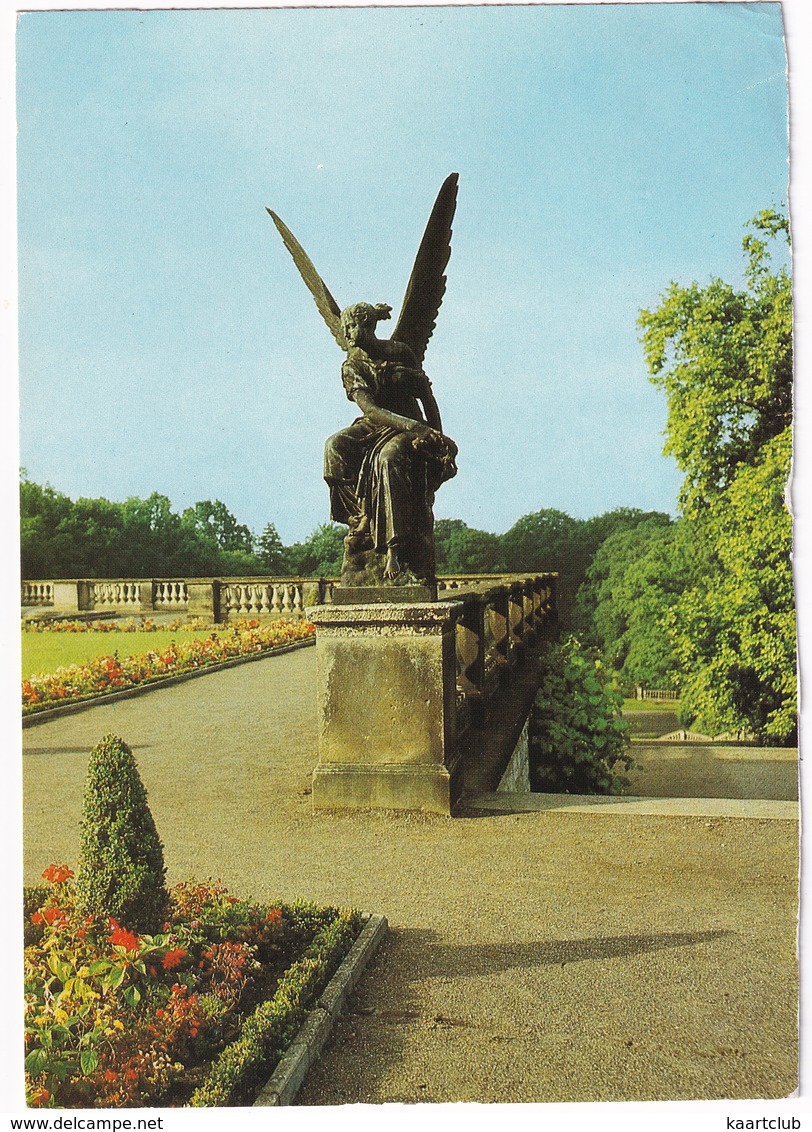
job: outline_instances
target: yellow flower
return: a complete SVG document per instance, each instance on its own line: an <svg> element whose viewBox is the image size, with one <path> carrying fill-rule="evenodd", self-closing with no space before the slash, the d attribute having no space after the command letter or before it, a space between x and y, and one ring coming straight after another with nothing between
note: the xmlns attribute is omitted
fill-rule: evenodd
<svg viewBox="0 0 812 1132"><path fill-rule="evenodd" d="M56 1022L62 1024L66 1023L69 1017L68 1013L64 1009L60 1008L56 1008L54 1011L54 1018Z"/></svg>
<svg viewBox="0 0 812 1132"><path fill-rule="evenodd" d="M87 977L90 973L90 969L86 966L82 966L78 972L78 977L83 978Z"/></svg>
<svg viewBox="0 0 812 1132"><path fill-rule="evenodd" d="M114 1027L119 1030L123 1030L124 1026L123 1022L116 1018L113 1023Z"/></svg>

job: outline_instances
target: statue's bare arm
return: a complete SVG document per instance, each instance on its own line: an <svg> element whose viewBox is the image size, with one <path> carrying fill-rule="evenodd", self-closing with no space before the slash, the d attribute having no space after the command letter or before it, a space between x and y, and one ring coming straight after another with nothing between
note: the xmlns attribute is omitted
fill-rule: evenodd
<svg viewBox="0 0 812 1132"><path fill-rule="evenodd" d="M357 390L353 397L357 405L368 419L375 425L379 427L390 427L420 436L425 435L431 430L431 426L424 421L412 419L383 408L379 406L368 392L364 390Z"/></svg>
<svg viewBox="0 0 812 1132"><path fill-rule="evenodd" d="M427 423L438 432L442 433L442 424L439 409L428 381L426 381L426 388L420 397L426 417Z"/></svg>

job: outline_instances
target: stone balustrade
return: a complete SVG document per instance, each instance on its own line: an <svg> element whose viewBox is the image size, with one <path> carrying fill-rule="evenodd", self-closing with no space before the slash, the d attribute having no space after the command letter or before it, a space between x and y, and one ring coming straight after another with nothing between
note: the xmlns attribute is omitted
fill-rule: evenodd
<svg viewBox="0 0 812 1132"><path fill-rule="evenodd" d="M54 582L48 581L22 581L21 604L23 608L54 607Z"/></svg>
<svg viewBox="0 0 812 1132"><path fill-rule="evenodd" d="M222 622L246 617L298 619L305 616L305 605L331 602L334 581L327 579L243 577L224 579L206 578L142 579L84 579L23 581L21 587L22 617L65 616L94 613L100 616L145 616L173 614Z"/></svg>
<svg viewBox="0 0 812 1132"><path fill-rule="evenodd" d="M147 579L75 579L22 581L21 602L23 616L64 616L81 613L104 615L146 616L157 613L207 617L216 621L248 617L297 619L305 616L305 607L332 603L336 580L261 576L223 579L203 578ZM552 574L535 580L512 575L465 575L438 578L438 595L444 600L463 600L474 612L465 615L478 623L470 632L479 640L489 637L484 662L489 672L502 664L512 664L526 639L530 639L552 593ZM490 595L483 605L481 597Z"/></svg>

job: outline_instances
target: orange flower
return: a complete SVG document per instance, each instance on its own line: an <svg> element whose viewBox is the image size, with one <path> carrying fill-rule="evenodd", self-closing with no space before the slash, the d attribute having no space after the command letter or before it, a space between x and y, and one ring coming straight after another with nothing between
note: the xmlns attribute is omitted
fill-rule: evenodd
<svg viewBox="0 0 812 1132"><path fill-rule="evenodd" d="M55 884L62 883L74 876L73 871L65 865L61 865L51 864L42 874L43 879L50 883Z"/></svg>
<svg viewBox="0 0 812 1132"><path fill-rule="evenodd" d="M45 908L38 912L36 912L31 916L32 923L37 924L44 922L50 926L57 922L59 924L65 922L65 915L62 909L51 906Z"/></svg>
<svg viewBox="0 0 812 1132"><path fill-rule="evenodd" d="M119 946L129 951L134 951L138 949L140 942L140 938L135 934L125 928L118 925L116 921L111 919L110 924L112 930L108 940L115 946Z"/></svg>
<svg viewBox="0 0 812 1132"><path fill-rule="evenodd" d="M46 1104L50 1097L50 1093L45 1087L40 1087L31 1094L31 1102L32 1106L38 1106Z"/></svg>
<svg viewBox="0 0 812 1132"><path fill-rule="evenodd" d="M188 953L185 949L181 948L169 950L164 955L162 963L164 970L169 971L174 969L179 966Z"/></svg>
<svg viewBox="0 0 812 1132"><path fill-rule="evenodd" d="M106 1081L111 1082L115 1082L118 1078L118 1073L111 1069L107 1069L104 1073L104 1077Z"/></svg>

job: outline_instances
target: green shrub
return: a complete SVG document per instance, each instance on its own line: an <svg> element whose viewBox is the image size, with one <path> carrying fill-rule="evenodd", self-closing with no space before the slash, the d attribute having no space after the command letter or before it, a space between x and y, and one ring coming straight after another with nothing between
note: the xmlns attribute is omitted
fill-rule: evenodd
<svg viewBox="0 0 812 1132"><path fill-rule="evenodd" d="M119 738L108 734L91 753L84 794L77 890L79 904L85 915L101 919L112 918L136 933L153 934L159 930L166 917L168 904L163 848L147 803L147 795L130 748Z"/></svg>
<svg viewBox="0 0 812 1132"><path fill-rule="evenodd" d="M629 770L634 764L628 753L628 725L621 719L622 695L614 686L600 660L588 654L574 637L559 645L549 644L542 656L542 684L530 716L529 743L531 789L540 792L579 794L620 794L626 782L614 772L617 765Z"/></svg>

